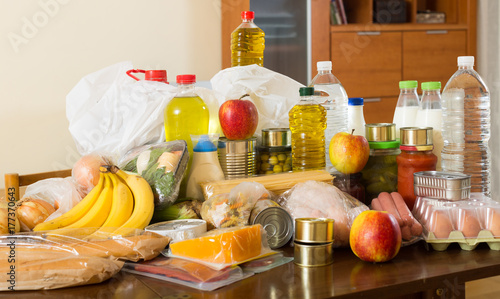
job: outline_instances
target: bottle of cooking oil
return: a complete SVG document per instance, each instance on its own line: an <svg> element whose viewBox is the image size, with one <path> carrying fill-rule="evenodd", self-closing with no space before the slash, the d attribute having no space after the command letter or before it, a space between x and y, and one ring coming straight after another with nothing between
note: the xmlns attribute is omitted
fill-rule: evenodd
<svg viewBox="0 0 500 299"><path fill-rule="evenodd" d="M166 141L179 140L186 140L190 158L188 170L192 160L193 150L191 135L201 135L208 134L209 124L209 111L203 100L195 93L194 86L196 79L196 75L178 75L176 78L178 86L178 91L176 95L168 104L164 113L164 120Z"/></svg>
<svg viewBox="0 0 500 299"><path fill-rule="evenodd" d="M326 126L326 112L325 108L314 100L314 87L301 87L299 91L301 98L300 102L293 107L289 113L289 118L290 128L292 135L292 170L297 171L317 169L325 169L325 137L324 133Z"/></svg>
<svg viewBox="0 0 500 299"><path fill-rule="evenodd" d="M242 23L231 33L231 66L242 66L254 64L261 66L263 66L264 60L265 34L253 21L255 16L253 11L243 11L241 14Z"/></svg>

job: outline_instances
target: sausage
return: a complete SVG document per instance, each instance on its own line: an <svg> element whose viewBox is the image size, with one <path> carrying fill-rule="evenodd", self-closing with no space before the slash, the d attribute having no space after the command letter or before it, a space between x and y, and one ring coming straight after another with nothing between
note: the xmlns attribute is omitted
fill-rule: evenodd
<svg viewBox="0 0 500 299"><path fill-rule="evenodd" d="M421 224L416 220L415 219L411 227L411 231L412 235L416 236L420 236L422 234L423 230L423 228Z"/></svg>
<svg viewBox="0 0 500 299"><path fill-rule="evenodd" d="M371 206L372 210L383 211L383 209L380 202L378 198L374 198L371 203Z"/></svg>
<svg viewBox="0 0 500 299"><path fill-rule="evenodd" d="M413 235L412 236L411 228L409 226L405 225L401 227L401 232L403 240L411 240Z"/></svg>
<svg viewBox="0 0 500 299"><path fill-rule="evenodd" d="M391 196L388 192L381 192L378 197L379 200L384 211L386 211L393 215L396 219L400 227L404 225L404 223L395 205L394 201Z"/></svg>
<svg viewBox="0 0 500 299"><path fill-rule="evenodd" d="M403 198L400 194L396 192L391 192L391 196L398 211L405 224L409 226L413 226L414 218Z"/></svg>

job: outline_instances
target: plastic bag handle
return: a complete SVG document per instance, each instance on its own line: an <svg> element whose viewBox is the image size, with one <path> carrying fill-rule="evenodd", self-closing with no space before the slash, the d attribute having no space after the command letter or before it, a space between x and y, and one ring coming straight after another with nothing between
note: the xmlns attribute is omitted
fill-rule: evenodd
<svg viewBox="0 0 500 299"><path fill-rule="evenodd" d="M126 73L127 75L136 80L139 81L140 79L130 73L141 73L145 74L146 71L145 70L137 69L131 69L133 70L128 70Z"/></svg>

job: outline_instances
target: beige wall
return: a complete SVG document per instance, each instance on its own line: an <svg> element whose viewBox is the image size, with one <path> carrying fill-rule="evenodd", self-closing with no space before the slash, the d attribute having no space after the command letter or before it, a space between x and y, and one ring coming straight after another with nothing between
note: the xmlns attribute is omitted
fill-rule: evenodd
<svg viewBox="0 0 500 299"><path fill-rule="evenodd" d="M220 0L15 0L0 0L0 189L4 186L3 173L14 172L24 174L70 168L79 157L68 129L68 123L65 113L65 97L81 78L88 74L120 61L131 61L137 69L167 69L169 80L175 82L175 76L182 73L195 73L199 81L208 80L221 69Z"/></svg>

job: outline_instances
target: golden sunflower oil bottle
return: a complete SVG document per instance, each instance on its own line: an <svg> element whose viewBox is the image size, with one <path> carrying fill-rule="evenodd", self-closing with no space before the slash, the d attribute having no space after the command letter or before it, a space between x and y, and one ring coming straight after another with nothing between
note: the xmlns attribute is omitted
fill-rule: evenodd
<svg viewBox="0 0 500 299"><path fill-rule="evenodd" d="M262 29L261 29L253 23L254 18L254 11L243 11L241 14L242 23L231 33L231 66L242 66L254 64L261 66L263 66L264 58L265 38L265 34Z"/></svg>
<svg viewBox="0 0 500 299"><path fill-rule="evenodd" d="M293 107L289 113L289 118L290 128L292 135L292 170L297 171L319 169L325 169L325 140L324 133L326 126L326 111L323 106L315 102L313 97L314 91L314 87L301 87L299 91L301 98L300 102Z"/></svg>
<svg viewBox="0 0 500 299"><path fill-rule="evenodd" d="M177 95L168 103L164 113L164 120L166 141L181 140L185 140L188 148L190 160L188 165L190 165L192 160L193 150L191 135L201 135L208 134L209 124L209 111L203 100L195 94L194 87L196 80L196 75L180 75L176 77L179 90Z"/></svg>

